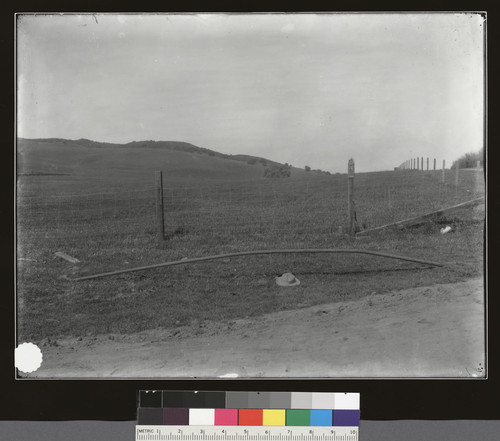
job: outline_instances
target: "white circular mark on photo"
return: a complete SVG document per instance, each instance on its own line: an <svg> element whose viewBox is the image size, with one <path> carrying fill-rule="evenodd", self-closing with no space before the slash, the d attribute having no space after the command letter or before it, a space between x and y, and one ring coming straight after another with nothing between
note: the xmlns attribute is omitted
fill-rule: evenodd
<svg viewBox="0 0 500 441"><path fill-rule="evenodd" d="M43 358L42 353L39 347L32 343L23 343L15 349L15 367L21 371L26 373L30 373L37 370L41 365Z"/></svg>

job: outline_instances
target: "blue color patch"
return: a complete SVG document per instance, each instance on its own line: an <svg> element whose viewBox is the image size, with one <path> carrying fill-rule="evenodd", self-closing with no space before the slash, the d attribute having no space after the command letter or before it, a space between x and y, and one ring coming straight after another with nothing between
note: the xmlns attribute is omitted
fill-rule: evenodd
<svg viewBox="0 0 500 441"><path fill-rule="evenodd" d="M310 426L332 426L332 410L312 409L310 416Z"/></svg>
<svg viewBox="0 0 500 441"><path fill-rule="evenodd" d="M360 418L360 410L333 410L333 426L359 426Z"/></svg>

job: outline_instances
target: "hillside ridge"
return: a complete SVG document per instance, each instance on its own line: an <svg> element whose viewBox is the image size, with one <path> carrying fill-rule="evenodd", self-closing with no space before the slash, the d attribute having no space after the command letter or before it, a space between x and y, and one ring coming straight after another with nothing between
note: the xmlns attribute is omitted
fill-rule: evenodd
<svg viewBox="0 0 500 441"><path fill-rule="evenodd" d="M263 165L283 165L283 164L266 158L243 154L226 154L206 148L197 146L188 142L182 141L157 141L151 140L133 141L126 143L112 143L96 141L84 138L73 140L61 138L18 138L18 143L47 143L68 145L69 147L76 146L91 148L104 148L108 147L121 148L154 148L179 151L191 153L205 154L221 158L234 160L249 163L260 163Z"/></svg>

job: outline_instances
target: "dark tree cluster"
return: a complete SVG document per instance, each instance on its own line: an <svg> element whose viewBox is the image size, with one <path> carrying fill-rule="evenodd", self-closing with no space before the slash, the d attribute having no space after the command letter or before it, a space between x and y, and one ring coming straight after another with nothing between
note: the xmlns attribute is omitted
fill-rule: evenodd
<svg viewBox="0 0 500 441"><path fill-rule="evenodd" d="M480 151L467 153L462 156L453 162L452 167L454 169L458 163L459 168L475 168L477 165L477 161L480 161L480 165L484 168L484 146Z"/></svg>
<svg viewBox="0 0 500 441"><path fill-rule="evenodd" d="M281 178L290 177L291 175L291 168L292 167L287 164L283 165L274 165L265 169L264 174L265 177L272 178Z"/></svg>

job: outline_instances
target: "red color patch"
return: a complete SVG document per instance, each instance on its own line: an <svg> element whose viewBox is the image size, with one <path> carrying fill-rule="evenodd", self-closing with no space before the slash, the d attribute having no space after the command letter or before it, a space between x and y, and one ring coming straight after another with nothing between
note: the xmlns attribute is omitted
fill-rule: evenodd
<svg viewBox="0 0 500 441"><path fill-rule="evenodd" d="M263 426L263 409L239 409L239 418L238 425L243 426Z"/></svg>

